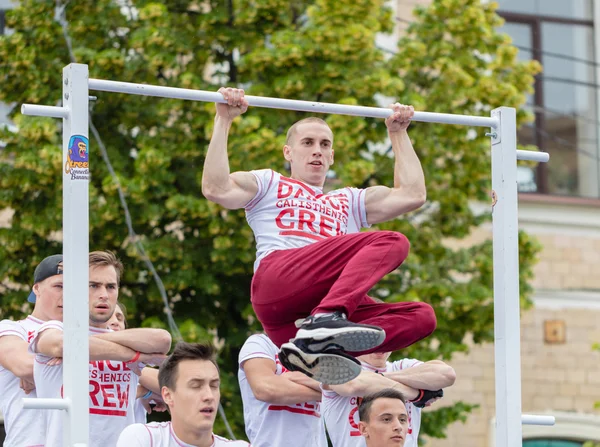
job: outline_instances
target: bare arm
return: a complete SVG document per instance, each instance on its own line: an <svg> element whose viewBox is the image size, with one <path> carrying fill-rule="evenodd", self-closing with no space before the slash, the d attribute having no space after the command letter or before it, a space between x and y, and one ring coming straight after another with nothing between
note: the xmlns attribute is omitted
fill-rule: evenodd
<svg viewBox="0 0 600 447"><path fill-rule="evenodd" d="M122 345L101 339L96 336L91 336L89 339L90 361L99 360L129 361L136 355L135 351ZM37 336L36 348L36 352L51 357L63 357L63 331L56 329L46 329Z"/></svg>
<svg viewBox="0 0 600 447"><path fill-rule="evenodd" d="M244 97L244 91L239 89L222 88L218 91L228 100L228 104L217 104L217 112L213 132L205 160L202 181L202 193L209 200L229 209L243 208L257 194L258 186L255 176L248 172L238 172L230 173L229 163L227 150L228 136L233 119L246 111L248 107L247 101Z"/></svg>
<svg viewBox="0 0 600 447"><path fill-rule="evenodd" d="M0 365L15 375L16 377L23 378L29 381L33 381L33 370L34 356L28 353L28 343L20 337L10 335L6 336L0 337Z"/></svg>
<svg viewBox="0 0 600 447"><path fill-rule="evenodd" d="M437 360L433 360L416 366L398 371L384 373L385 377L405 385L413 388L433 391L445 388L453 385L457 376L453 368L441 361Z"/></svg>
<svg viewBox="0 0 600 447"><path fill-rule="evenodd" d="M157 369L147 367L142 369L141 374L139 378L139 382L142 386L156 394L160 395L161 393L158 378L158 369Z"/></svg>
<svg viewBox="0 0 600 447"><path fill-rule="evenodd" d="M289 405L306 402L317 401L321 401L321 392L307 386L299 384L285 378L286 374L276 375L276 365L274 361L264 358L254 358L245 361L242 365L248 381L255 397L260 401L274 404Z"/></svg>
<svg viewBox="0 0 600 447"><path fill-rule="evenodd" d="M384 222L395 218L403 214L419 208L426 202L426 190L424 174L420 161L415 152L407 132L410 120L414 113L412 106L403 106L396 104L392 107L395 113L386 120L388 132L395 158L394 171L394 188L383 186L374 186L366 189L365 203L368 223L373 224Z"/></svg>
<svg viewBox="0 0 600 447"><path fill-rule="evenodd" d="M399 391L409 400L415 399L420 394L417 390L376 373L368 371L362 371L358 377L342 385L330 385L323 388L330 389L341 396L348 397L362 397L368 394L380 391L387 388L392 388Z"/></svg>
<svg viewBox="0 0 600 447"><path fill-rule="evenodd" d="M168 331L162 329L146 328L135 328L95 335L97 338L119 344L127 347L135 351L148 354L157 353L165 354L170 350L172 338Z"/></svg>

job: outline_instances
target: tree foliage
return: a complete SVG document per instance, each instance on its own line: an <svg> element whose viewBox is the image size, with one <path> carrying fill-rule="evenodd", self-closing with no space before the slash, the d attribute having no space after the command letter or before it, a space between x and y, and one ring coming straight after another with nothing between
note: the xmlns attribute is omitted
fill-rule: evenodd
<svg viewBox="0 0 600 447"><path fill-rule="evenodd" d="M208 0L135 1L135 7L112 0L68 3L66 13L76 61L89 65L90 77L216 91L220 85L244 86L249 94L376 106L382 96L414 105L417 110L482 115L499 106L517 107L519 123L529 118L520 108L530 91L538 65L518 61L516 48L494 29L501 24L493 3L483 4L478 0L436 0L426 9L418 9L394 56L376 47L376 34L392 32L396 20L382 0ZM238 349L251 332L260 330L248 301L255 245L242 211L226 211L202 198L200 184L203 161L212 129L214 108L213 104L101 93L92 105L92 115L124 191L138 238L129 237L115 182L101 158L96 142L90 137L92 176L90 187L90 248L115 250L126 265L120 296L130 309L133 325L165 325L163 301L134 244L141 241L165 284L173 313L186 340L219 339L224 376L223 401L237 435L243 436L242 410L235 379ZM490 145L483 129L413 123L409 131L427 174L428 202L421 211L377 227L405 232L413 246L405 266L384 280L372 293L389 301L420 300L433 304L439 321L435 334L400 354L426 360L468 350L464 340L469 332L477 344L493 340L492 261L490 241L462 249L449 249L447 239L462 239L489 219L489 213L477 216L468 205L474 201L490 201ZM18 318L30 310L24 299L35 265L45 256L61 251L61 126L53 119L22 117L14 107L13 118L19 132L0 134L7 147L0 153L0 207L16 210L8 228L0 228L1 316ZM61 99L61 70L70 60L61 27L54 19L54 0L20 0L17 8L7 13L7 26L14 32L0 39L1 102L55 104ZM388 151L371 151L375 144L386 141L383 121L331 115L327 119L335 134L335 182L355 185L392 184L393 164ZM281 151L287 127L304 114L253 108L232 127L229 145L231 171L268 167L285 172ZM424 420L424 433L442 437L446 424L465 417L469 404L440 410ZM537 245L523 233L520 238L521 292L525 304Z"/></svg>

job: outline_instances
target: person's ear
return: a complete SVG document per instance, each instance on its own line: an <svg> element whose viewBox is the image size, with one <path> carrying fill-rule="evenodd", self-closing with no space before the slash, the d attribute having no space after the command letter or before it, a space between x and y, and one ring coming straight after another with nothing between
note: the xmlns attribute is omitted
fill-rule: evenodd
<svg viewBox="0 0 600 447"><path fill-rule="evenodd" d="M360 431L361 435L367 439L369 438L368 428L367 424L362 421L360 421L358 425L359 433Z"/></svg>
<svg viewBox="0 0 600 447"><path fill-rule="evenodd" d="M284 157L287 161L291 161L291 147L286 144L286 145L283 146L283 153Z"/></svg>
<svg viewBox="0 0 600 447"><path fill-rule="evenodd" d="M166 405L168 405L170 409L171 408L173 404L173 398L171 390L167 387L163 386L161 390L161 394L162 398Z"/></svg>

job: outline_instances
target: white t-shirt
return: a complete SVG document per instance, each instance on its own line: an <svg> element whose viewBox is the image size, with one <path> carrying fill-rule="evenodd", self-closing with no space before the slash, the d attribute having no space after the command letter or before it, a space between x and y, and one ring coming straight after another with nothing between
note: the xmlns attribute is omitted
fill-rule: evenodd
<svg viewBox="0 0 600 447"><path fill-rule="evenodd" d="M245 206L247 220L254 233L257 247L257 258L254 266L256 271L261 259L273 251L303 247L312 243L334 236L359 232L361 228L368 227L365 203L365 190L347 187L324 194L321 188L308 185L300 181L285 177L270 169L250 171L256 178L258 185L258 191L254 198Z"/></svg>
<svg viewBox="0 0 600 447"><path fill-rule="evenodd" d="M255 358L265 358L273 361L276 365L276 376L287 372L278 359L278 349L265 334L255 334L248 338L240 351L238 377L243 403L246 434L254 447L284 446L289 447L327 447L327 441L324 424L320 411L320 402L299 403L294 405L279 405L262 402L255 398L243 368L243 362Z"/></svg>
<svg viewBox="0 0 600 447"><path fill-rule="evenodd" d="M330 390L323 390L322 404L323 410L323 415L330 438L334 447L365 447L366 443L358 428L359 419L358 410L359 397L343 397ZM421 422L421 409L407 402L406 406L408 415L408 430L404 447L417 447L418 436ZM404 359L394 362L387 362L385 370L377 369L363 362L363 369L376 372L391 372L398 371L418 365L423 362L412 359Z"/></svg>
<svg viewBox="0 0 600 447"><path fill-rule="evenodd" d="M43 416L44 410L23 409L21 398L36 398L36 389L27 395L20 387L20 379L8 370L0 366L0 409L4 417L4 425L6 432L6 438L3 443L4 447L22 447L43 446L45 438L45 426ZM30 342L36 330L42 325L43 321L28 315L26 319L19 321L4 320L0 321L0 337L7 336L16 336L25 341Z"/></svg>
<svg viewBox="0 0 600 447"><path fill-rule="evenodd" d="M134 423L134 412L135 392L138 382L138 376L132 372L124 362L104 360L106 361L90 361L89 366L89 406L90 410L89 427L90 431L89 446L114 446L120 433L129 425ZM34 376L38 392L36 396L46 398L62 398L63 384L63 369L62 364L55 366L46 366L50 358L41 354L37 354L34 366ZM61 410L45 410L47 424L46 447L63 447L63 416ZM35 352L39 334L48 329L54 329L63 330L62 322L56 321L49 321L39 328L30 344L30 351ZM90 336L111 331L90 327Z"/></svg>
<svg viewBox="0 0 600 447"><path fill-rule="evenodd" d="M122 432L115 447L196 447L181 441L175 434L171 422L156 422L147 424L135 424L128 427ZM214 434L213 435L213 443L211 447L250 447L246 441L232 441Z"/></svg>
<svg viewBox="0 0 600 447"><path fill-rule="evenodd" d="M146 410L143 405L141 399L135 399L134 406L134 417L135 423L146 424L147 420L147 414Z"/></svg>

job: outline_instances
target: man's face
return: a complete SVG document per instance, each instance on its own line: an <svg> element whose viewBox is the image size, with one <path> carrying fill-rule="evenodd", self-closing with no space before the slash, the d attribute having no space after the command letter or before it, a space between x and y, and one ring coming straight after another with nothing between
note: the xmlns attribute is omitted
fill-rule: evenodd
<svg viewBox="0 0 600 447"><path fill-rule="evenodd" d="M403 447L405 443L406 437L408 430L408 416L406 408L400 399L385 398L381 398L372 402L368 421L359 421L359 429L361 433L365 438L367 447Z"/></svg>
<svg viewBox="0 0 600 447"><path fill-rule="evenodd" d="M59 274L46 279L34 285L33 290L36 296L36 300L35 309L40 318L46 321L53 320L63 321L63 275Z"/></svg>
<svg viewBox="0 0 600 447"><path fill-rule="evenodd" d="M119 305L117 305L114 312L112 317L108 322L108 327L114 331L121 331L125 329L125 317Z"/></svg>
<svg viewBox="0 0 600 447"><path fill-rule="evenodd" d="M163 399L168 406L171 413L172 420L177 420L179 424L185 426L188 430L196 432L212 432L214 422L216 417L217 409L220 399L220 385L219 372L213 363L207 360L184 360L178 363L175 390L163 386L162 393Z"/></svg>
<svg viewBox="0 0 600 447"><path fill-rule="evenodd" d="M333 135L328 126L317 122L307 122L297 126L288 145L285 145L283 149L285 159L290 163L292 177L305 182L311 185L322 187L325 181L326 175L334 160L334 152L332 147L333 141Z"/></svg>
<svg viewBox="0 0 600 447"><path fill-rule="evenodd" d="M107 322L110 320L114 313L118 297L118 286L116 269L112 266L92 266L89 271L89 313L90 323L96 327L107 327Z"/></svg>

